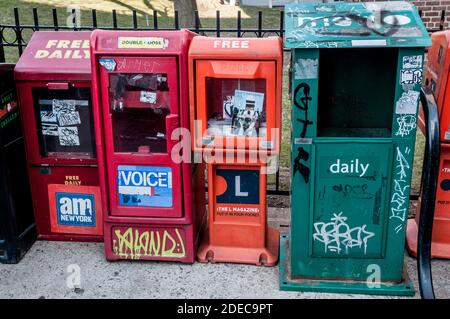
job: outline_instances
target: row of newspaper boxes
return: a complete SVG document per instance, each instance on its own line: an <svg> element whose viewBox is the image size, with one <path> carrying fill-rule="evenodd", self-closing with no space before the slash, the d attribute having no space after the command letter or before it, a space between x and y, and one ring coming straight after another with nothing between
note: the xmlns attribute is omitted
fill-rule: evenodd
<svg viewBox="0 0 450 319"><path fill-rule="evenodd" d="M266 164L257 154L277 155L279 151L279 132L281 113L282 42L280 38L252 39L221 39L201 37L186 30L166 32L114 32L98 31L90 32L35 32L14 70L17 87L37 234L39 239L77 241L104 241L107 259L152 259L194 262L200 228L209 229L203 237L207 239L201 259L220 260L222 245L254 249L256 253L247 262L275 264L278 256L278 238L270 254L266 255L265 224L265 180L260 174ZM205 178L206 162L208 166L210 218L210 227L206 227ZM220 158L243 157L239 164L223 164ZM194 135L194 126L200 134Z"/></svg>
<svg viewBox="0 0 450 319"><path fill-rule="evenodd" d="M107 260L126 259L170 260L188 262L209 260L274 265L280 252L280 289L289 290L413 295L414 287L404 268L404 252L420 93L424 67L424 49L431 41L415 7L409 2L394 1L372 3L292 4L285 7L285 48L291 50L290 90L291 94L291 218L290 233L281 235L267 226L266 205L266 174L275 171L280 150L282 55L282 38L240 39L200 37L186 30L166 32L145 31L35 32L15 69L31 191L38 234L41 239L100 241L104 239ZM443 45L438 51L430 51L430 60L440 76L425 76L437 96L448 74L447 41L445 37L435 43ZM439 233L448 239L447 217L438 213ZM410 251L417 233L411 220L408 238ZM443 130L448 130L445 111L440 110ZM205 188L208 179L208 215L206 211ZM447 180L442 180L441 188L449 189Z"/></svg>

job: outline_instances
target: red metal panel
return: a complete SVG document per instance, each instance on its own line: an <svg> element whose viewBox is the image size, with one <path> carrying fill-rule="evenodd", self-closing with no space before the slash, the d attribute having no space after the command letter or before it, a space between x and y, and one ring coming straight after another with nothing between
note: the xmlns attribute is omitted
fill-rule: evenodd
<svg viewBox="0 0 450 319"><path fill-rule="evenodd" d="M29 170L30 172L30 181L39 239L63 240L74 241L100 241L103 239L102 232L102 226L103 212L102 203L99 197L100 191L98 184L98 175L97 168L93 167L60 167L40 166L42 167L31 166ZM62 225L58 224L57 212L58 213L57 201L55 196L56 192L74 194L93 194L95 207L93 212L95 215L95 225L91 226L84 226Z"/></svg>
<svg viewBox="0 0 450 319"><path fill-rule="evenodd" d="M105 246L106 256L108 260L117 260L121 259L138 260L158 260L188 262L194 262L194 245L193 230L192 226L176 225L156 225L142 224L120 225L113 225L105 224Z"/></svg>
<svg viewBox="0 0 450 319"><path fill-rule="evenodd" d="M438 181L438 190L436 196L433 230L432 247L431 252L433 258L441 258L450 259L450 144L445 143L441 143L440 154L440 165ZM408 250L413 256L417 256L417 241L418 225L420 214L420 205L421 199L420 196L417 206L415 219L408 219L407 236L407 246Z"/></svg>
<svg viewBox="0 0 450 319"><path fill-rule="evenodd" d="M79 31L74 32L72 31L35 31L29 42L15 68L15 76L16 80L25 81L56 81L58 80L67 81L79 80L90 81L90 63L89 40L91 32Z"/></svg>
<svg viewBox="0 0 450 319"><path fill-rule="evenodd" d="M450 142L450 95L446 93L449 90L450 84L448 80L448 76L450 65L450 56L448 52L450 45L450 30L432 33L432 45L429 50L428 55L428 59L424 82L426 86L430 87L434 93L437 102L440 121L440 136L442 142ZM420 111L418 120L420 128L423 132L424 124L423 112Z"/></svg>

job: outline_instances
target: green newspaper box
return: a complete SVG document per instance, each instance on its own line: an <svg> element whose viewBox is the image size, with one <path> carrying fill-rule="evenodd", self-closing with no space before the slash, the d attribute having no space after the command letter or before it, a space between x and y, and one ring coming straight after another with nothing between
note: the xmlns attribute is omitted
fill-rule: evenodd
<svg viewBox="0 0 450 319"><path fill-rule="evenodd" d="M291 76L292 117L291 220L290 235L281 235L281 255L280 288L286 290L408 295L414 295L413 284L408 278L403 262L406 224L408 215L410 186L416 133L417 114L424 61L424 49L431 41L415 7L408 2L338 3L328 4L294 4L285 6L285 47L292 49Z"/></svg>

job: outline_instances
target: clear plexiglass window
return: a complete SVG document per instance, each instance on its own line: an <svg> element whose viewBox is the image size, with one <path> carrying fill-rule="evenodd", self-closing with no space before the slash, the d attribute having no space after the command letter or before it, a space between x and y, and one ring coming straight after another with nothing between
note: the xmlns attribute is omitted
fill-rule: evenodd
<svg viewBox="0 0 450 319"><path fill-rule="evenodd" d="M95 158L95 142L93 128L93 121L91 109L91 93L90 88L76 88L72 87L67 90L50 90L47 88L33 88L32 94L34 99L37 134L41 156L45 157L80 158Z"/></svg>
<svg viewBox="0 0 450 319"><path fill-rule="evenodd" d="M208 123L208 134L212 135L235 136L266 137L266 79L229 79L206 77L206 96Z"/></svg>
<svg viewBox="0 0 450 319"><path fill-rule="evenodd" d="M109 89L110 109L112 115L112 119L114 143L114 151L128 153L167 153L166 120L166 116L170 114L170 108L169 89L167 79L167 74L160 73L150 74L120 74L116 73L109 76L110 85Z"/></svg>

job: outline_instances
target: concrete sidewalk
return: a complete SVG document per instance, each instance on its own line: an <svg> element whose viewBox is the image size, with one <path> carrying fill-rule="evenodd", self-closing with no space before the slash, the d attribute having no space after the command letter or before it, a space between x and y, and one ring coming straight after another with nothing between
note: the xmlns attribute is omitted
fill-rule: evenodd
<svg viewBox="0 0 450 319"><path fill-rule="evenodd" d="M351 298L387 298L378 296L286 292L278 290L278 267L260 267L249 265L227 264L200 264L186 265L177 263L128 261L108 262L104 258L103 243L75 243L38 241L18 265L0 265L0 298L173 298ZM433 261L433 276L437 298L450 298L450 261ZM68 266L74 264L79 265L81 273L81 289L72 289L67 286ZM277 226L285 224L289 209L269 208L270 224ZM408 272L415 283L416 293L415 298L419 298L415 258L406 257ZM287 232L286 228L282 227L282 231Z"/></svg>

